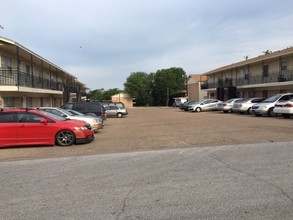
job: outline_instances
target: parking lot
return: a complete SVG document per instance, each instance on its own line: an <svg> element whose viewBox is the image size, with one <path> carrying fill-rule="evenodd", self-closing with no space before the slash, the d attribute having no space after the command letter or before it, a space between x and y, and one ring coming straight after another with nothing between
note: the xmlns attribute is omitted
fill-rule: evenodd
<svg viewBox="0 0 293 220"><path fill-rule="evenodd" d="M244 115L229 113L217 112L206 112L194 113L181 111L177 108L166 108L132 108L128 110L129 114L123 118L108 118L104 128L95 134L95 139L92 143L88 144L75 145L70 147L46 146L37 147L9 148L0 149L0 160L31 159L37 158L60 157L96 154L102 154L124 152L180 148L197 147L217 145L245 144L250 143L264 143L293 141L292 131L293 127L293 118L287 119L279 117L274 118L264 117L257 117L250 115Z"/></svg>

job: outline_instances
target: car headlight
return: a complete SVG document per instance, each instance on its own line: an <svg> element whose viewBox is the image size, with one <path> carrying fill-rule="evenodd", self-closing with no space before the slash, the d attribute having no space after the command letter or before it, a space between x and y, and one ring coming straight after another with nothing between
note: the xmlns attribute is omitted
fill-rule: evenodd
<svg viewBox="0 0 293 220"><path fill-rule="evenodd" d="M88 130L88 128L84 127L74 127L75 130L79 131L84 130Z"/></svg>
<svg viewBox="0 0 293 220"><path fill-rule="evenodd" d="M265 105L260 108L263 110L264 110L268 108L269 107Z"/></svg>

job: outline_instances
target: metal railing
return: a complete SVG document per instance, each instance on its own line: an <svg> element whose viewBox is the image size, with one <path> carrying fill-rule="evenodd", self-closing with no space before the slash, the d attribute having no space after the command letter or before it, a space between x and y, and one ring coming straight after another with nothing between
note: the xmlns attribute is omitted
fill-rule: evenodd
<svg viewBox="0 0 293 220"><path fill-rule="evenodd" d="M64 89L63 83L48 79L39 77L40 76L33 76L24 72L20 71L19 70L19 75L17 70L13 69L0 69L0 85L13 85L27 87L34 88L47 89L63 91L63 87Z"/></svg>
<svg viewBox="0 0 293 220"><path fill-rule="evenodd" d="M220 87L220 88L232 86L241 86L248 85L261 84L272 83L289 81L293 81L293 70L284 70L280 73L281 72L269 72L267 76L263 76L262 72L255 76L248 75L242 78L232 79L228 78L223 80L222 79L217 82L207 83L203 83L202 85L202 89L216 88Z"/></svg>

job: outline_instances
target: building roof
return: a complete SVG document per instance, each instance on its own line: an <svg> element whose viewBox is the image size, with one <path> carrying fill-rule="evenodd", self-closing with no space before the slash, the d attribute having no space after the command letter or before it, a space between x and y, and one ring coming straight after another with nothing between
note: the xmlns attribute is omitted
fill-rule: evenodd
<svg viewBox="0 0 293 220"><path fill-rule="evenodd" d="M275 58L286 55L293 54L293 47L289 47L283 50L276 51L256 57L242 61L225 66L218 68L208 72L204 73L204 75L207 75L218 72L232 69L238 67L250 64L252 64L267 60Z"/></svg>
<svg viewBox="0 0 293 220"><path fill-rule="evenodd" d="M198 74L190 74L187 79L188 81L188 83L194 83L198 82L205 81L207 80L207 76Z"/></svg>
<svg viewBox="0 0 293 220"><path fill-rule="evenodd" d="M5 38L0 36L0 46L3 45L10 45L15 46L28 53L36 57L41 60L42 60L52 66L60 70L73 78L75 78L77 83L78 83L84 87L87 88L84 83L79 82L77 79L77 77L64 70L60 67L56 65L42 57L30 50L18 43L14 41L7 38Z"/></svg>

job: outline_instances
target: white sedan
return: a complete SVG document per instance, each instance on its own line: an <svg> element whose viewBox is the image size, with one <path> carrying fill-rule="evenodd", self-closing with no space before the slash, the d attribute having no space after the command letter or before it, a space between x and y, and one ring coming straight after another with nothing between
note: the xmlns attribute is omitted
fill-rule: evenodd
<svg viewBox="0 0 293 220"><path fill-rule="evenodd" d="M293 116L293 97L292 99L285 101L278 101L275 105L274 110L273 108L274 113L278 115L282 115L283 117L288 118L291 116Z"/></svg>

